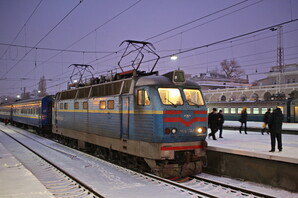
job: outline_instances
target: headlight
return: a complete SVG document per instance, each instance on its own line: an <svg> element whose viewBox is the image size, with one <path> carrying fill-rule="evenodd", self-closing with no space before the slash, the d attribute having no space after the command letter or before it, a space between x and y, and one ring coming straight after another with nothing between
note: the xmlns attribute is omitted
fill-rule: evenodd
<svg viewBox="0 0 298 198"><path fill-rule="evenodd" d="M202 133L203 131L203 129L199 127L197 130L198 133Z"/></svg>
<svg viewBox="0 0 298 198"><path fill-rule="evenodd" d="M197 129L196 127L196 132L199 134L205 133L207 131L206 127L198 127Z"/></svg>
<svg viewBox="0 0 298 198"><path fill-rule="evenodd" d="M175 128L174 129L173 127L172 132L174 135L177 131L177 129Z"/></svg>

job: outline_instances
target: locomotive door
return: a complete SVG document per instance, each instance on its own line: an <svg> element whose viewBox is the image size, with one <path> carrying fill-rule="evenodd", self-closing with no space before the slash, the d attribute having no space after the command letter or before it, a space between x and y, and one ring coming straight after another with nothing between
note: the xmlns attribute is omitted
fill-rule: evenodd
<svg viewBox="0 0 298 198"><path fill-rule="evenodd" d="M130 112L129 103L129 96L121 96L121 125L120 138L124 139L128 139L129 137L129 110Z"/></svg>

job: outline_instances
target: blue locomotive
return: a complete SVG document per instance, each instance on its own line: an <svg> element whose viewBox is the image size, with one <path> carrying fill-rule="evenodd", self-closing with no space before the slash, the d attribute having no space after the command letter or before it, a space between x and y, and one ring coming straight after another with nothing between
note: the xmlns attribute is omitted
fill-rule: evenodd
<svg viewBox="0 0 298 198"><path fill-rule="evenodd" d="M205 149L207 145L205 141L207 129L207 109L199 86L193 82L185 80L183 71L179 70L160 76L155 73L147 74L131 71L131 77L126 71L118 76L126 76L117 80L63 91L56 94L53 111L53 133L59 135L67 144L81 148L91 148L100 155L119 160L124 158L132 163L149 167L156 174L164 177L183 176L200 173L206 162L206 154Z"/></svg>
<svg viewBox="0 0 298 198"><path fill-rule="evenodd" d="M130 167L145 171L150 171L162 177L169 177L193 175L202 172L202 168L206 163L206 150L207 144L205 140L208 126L207 113L207 108L199 85L194 82L186 80L183 71L179 70L160 75L153 71L159 57L152 49L153 45L147 42L127 40L128 45L118 64L122 72L114 75L109 80L105 77L90 79L93 81L88 85L82 83L82 75L78 83L69 84L69 89L57 93L54 100L50 95L41 99L22 101L0 107L0 115L9 116L10 107L10 120L14 123L29 125L42 130L51 128L52 134L61 142L70 146L88 150L104 158L125 163ZM155 55L157 59L150 72L140 72L139 68L144 56L143 50ZM138 53L132 63L133 70L124 71L120 64L122 59L130 56L132 52ZM74 67L81 67L85 69L93 66L87 65L73 64ZM135 47L135 50L127 52L128 47Z"/></svg>

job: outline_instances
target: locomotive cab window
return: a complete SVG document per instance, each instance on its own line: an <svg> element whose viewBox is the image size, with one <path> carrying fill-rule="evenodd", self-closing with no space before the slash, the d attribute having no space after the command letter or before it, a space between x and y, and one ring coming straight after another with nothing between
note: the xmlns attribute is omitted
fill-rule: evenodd
<svg viewBox="0 0 298 198"><path fill-rule="evenodd" d="M158 88L159 95L161 100L164 105L175 105L173 106L179 105L183 105L183 102L180 91L178 88Z"/></svg>
<svg viewBox="0 0 298 198"><path fill-rule="evenodd" d="M138 90L137 93L137 103L138 105L145 106L150 105L150 101L147 91L142 89L143 90Z"/></svg>
<svg viewBox="0 0 298 198"><path fill-rule="evenodd" d="M196 89L184 89L183 91L187 101L189 105L204 105L204 102L201 91Z"/></svg>

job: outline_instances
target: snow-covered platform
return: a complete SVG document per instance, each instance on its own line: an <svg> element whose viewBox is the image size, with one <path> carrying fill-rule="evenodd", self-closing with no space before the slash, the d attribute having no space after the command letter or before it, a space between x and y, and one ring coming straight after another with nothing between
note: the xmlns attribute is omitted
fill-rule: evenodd
<svg viewBox="0 0 298 198"><path fill-rule="evenodd" d="M223 138L218 138L219 131L216 134L218 140L207 139L208 143L208 149L210 150L226 152L236 154L267 159L286 162L298 164L298 135L282 134L283 151L279 153L277 147L276 149L277 151L273 153L269 152L271 145L270 136L265 132L263 136L260 132L252 132L248 131L248 134L241 134L237 131L233 130L223 130Z"/></svg>
<svg viewBox="0 0 298 198"><path fill-rule="evenodd" d="M290 132L298 135L298 123L283 123L282 128L283 131L286 132ZM247 125L248 130L252 131L256 130L259 131L263 128L262 127L263 122L257 122L249 121L248 120ZM236 121L225 121L224 126L226 128L231 128L238 129L240 126L240 122Z"/></svg>
<svg viewBox="0 0 298 198"><path fill-rule="evenodd" d="M208 147L207 154L208 160L208 164L206 171L213 174L224 175L234 178L240 178L246 180L277 187L292 191L298 192L298 143L298 135L288 134L282 134L282 139L283 149L280 153L277 148L275 152L269 152L271 145L270 136L265 132L263 136L260 132L254 132L248 131L247 134L240 134L238 130L223 130L223 138L218 138L218 131L216 135L217 140L209 139L207 137Z"/></svg>
<svg viewBox="0 0 298 198"><path fill-rule="evenodd" d="M14 157L11 153L6 150L4 146L0 142L0 197L28 197L35 198L45 197L49 198L50 197L54 197L35 176Z"/></svg>

